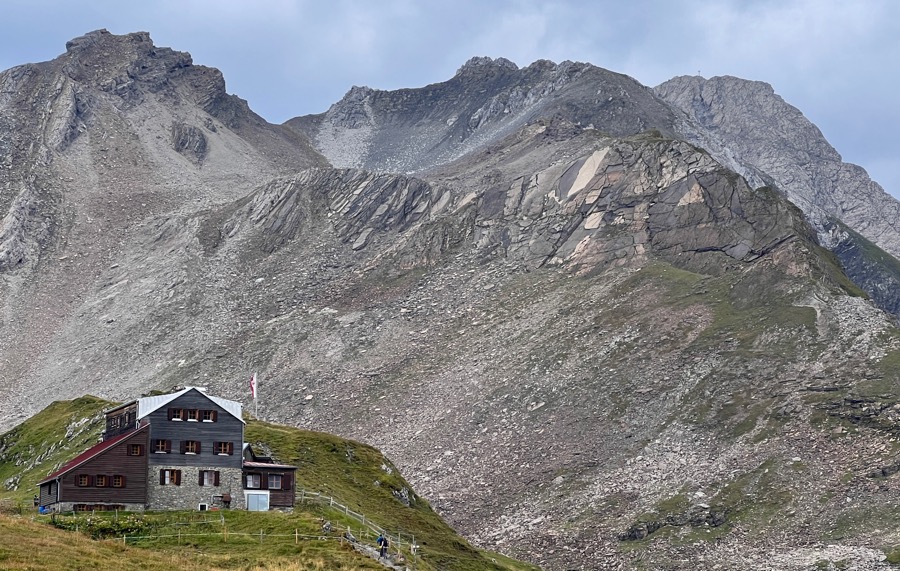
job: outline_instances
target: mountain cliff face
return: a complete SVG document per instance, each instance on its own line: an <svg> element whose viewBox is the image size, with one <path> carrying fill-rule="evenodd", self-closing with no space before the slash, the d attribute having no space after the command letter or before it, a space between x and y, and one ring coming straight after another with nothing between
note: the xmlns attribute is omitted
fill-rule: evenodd
<svg viewBox="0 0 900 571"><path fill-rule="evenodd" d="M816 128L800 111L783 101L768 84L729 77L705 78L682 76L671 79L653 89L658 95L685 113L690 120L679 128L683 136L710 149L717 157L738 165L742 172L765 173L807 216L816 228L821 243L838 254L846 271L883 308L897 315L900 311L896 292L900 287L900 278L893 263L886 266L862 254L866 246L857 242L861 236L896 258L900 255L900 232L896 223L900 216L900 203L889 195L858 166L842 162L841 157ZM850 233L837 230L838 224L853 229Z"/></svg>
<svg viewBox="0 0 900 571"><path fill-rule="evenodd" d="M858 166L842 162L840 154L827 142L817 127L807 120L800 111L783 101L768 84L731 77L715 77L707 80L701 77L679 76L668 81L653 89L657 94L683 111L725 147L738 161L754 166L771 176L790 200L799 206L815 224L833 218L840 220L894 256L900 255L900 234L895 222L900 216L900 204L889 195Z"/></svg>
<svg viewBox="0 0 900 571"><path fill-rule="evenodd" d="M53 62L35 65L33 86L4 93L3 120L46 126L30 114L47 108L47 78L70 83L93 102L71 137L35 138L35 156L18 133L5 130L0 178L10 194L4 228L24 212L16 243L31 244L2 271L3 314L0 356L10 373L0 383L0 417L8 426L53 400L91 393L118 400L155 388L194 384L240 400L250 371L259 372L260 417L362 440L383 449L436 508L471 539L553 568L805 569L829 560L877 567L899 541L894 506L900 498L895 424L900 416L900 336L891 316L877 309L842 271L838 255L823 248L803 212L782 196L772 175L677 135L690 119L629 79L588 65L539 62L522 70L503 60L472 60L449 82L415 90L382 93L357 87L325 115L292 119L290 128L267 125L234 97L223 95L216 70L191 70L188 55L153 47L145 36L94 33ZM885 268L891 257L860 237L853 257ZM135 85L115 94L100 89L124 70ZM54 70L76 64L97 76L58 76ZM39 200L18 207L29 176ZM307 132L334 166L309 149ZM854 234L835 222L834 233Z"/></svg>

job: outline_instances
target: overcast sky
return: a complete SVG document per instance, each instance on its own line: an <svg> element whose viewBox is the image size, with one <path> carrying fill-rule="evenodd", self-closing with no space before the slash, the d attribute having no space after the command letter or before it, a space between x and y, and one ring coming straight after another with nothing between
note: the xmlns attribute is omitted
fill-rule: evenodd
<svg viewBox="0 0 900 571"><path fill-rule="evenodd" d="M248 100L250 107L273 123L296 116L324 111L354 84L386 89L421 86L449 79L466 60L475 55L502 56L524 66L538 59L586 61L633 77L651 87L677 75L731 75L771 83L776 92L815 123L846 161L860 164L889 192L900 198L900 107L896 103L900 73L900 0L663 0L657 1L447 0L269 0L165 0L133 2L118 0L4 0L0 32L0 69L53 58L65 50L65 41L94 29L105 28L116 34L148 30L156 45L191 52L195 63L219 68L224 73L228 91Z"/></svg>

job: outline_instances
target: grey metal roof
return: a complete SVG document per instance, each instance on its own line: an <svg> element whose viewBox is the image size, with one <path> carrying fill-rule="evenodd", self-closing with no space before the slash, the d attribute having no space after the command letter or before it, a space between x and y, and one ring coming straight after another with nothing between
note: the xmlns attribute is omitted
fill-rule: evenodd
<svg viewBox="0 0 900 571"><path fill-rule="evenodd" d="M143 397L138 400L138 407L137 420L141 419L190 391L195 390L223 409L243 423L242 414L242 403L208 395L205 388L199 387L187 387L179 391L167 394L148 397Z"/></svg>

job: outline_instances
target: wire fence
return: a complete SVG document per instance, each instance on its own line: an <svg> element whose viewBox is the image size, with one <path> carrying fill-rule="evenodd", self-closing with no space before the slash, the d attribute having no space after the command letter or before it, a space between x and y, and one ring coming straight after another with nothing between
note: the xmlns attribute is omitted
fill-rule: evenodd
<svg viewBox="0 0 900 571"><path fill-rule="evenodd" d="M120 541L125 544L160 541L188 542L196 538L221 537L223 542L291 542L298 545L301 541L336 541L350 544L356 549L373 557L377 557L376 537L381 536L387 538L390 546L390 560L394 563L403 563L409 555L414 565L419 547L416 543L414 534L400 532L392 533L375 523L363 513L354 510L330 496L301 488L297 490L297 504L317 504L360 523L360 527L334 525L323 518L321 534L302 533L296 528L293 533L268 533L262 529L257 533L228 531L224 512L213 518L206 515L185 520L163 522L162 526L178 531L153 534L126 534L110 537L110 541ZM81 515L93 515L94 512L72 512L72 516ZM207 527L207 531L192 531L191 527ZM118 522L120 513L117 509L113 517ZM64 517L61 513L54 513L53 518ZM220 527L216 530L208 530L209 525ZM78 531L80 526L76 523L73 530ZM12 507L3 504L4 510Z"/></svg>
<svg viewBox="0 0 900 571"><path fill-rule="evenodd" d="M363 514L350 509L348 506L339 502L332 497L318 492L308 491L302 488L297 491L297 500L301 503L315 503L326 504L331 508L337 510L345 515L358 521L362 524L364 530L369 530L364 534L370 537L372 531L376 535L383 535L398 546L404 545L413 550L417 548L414 534L404 534L400 531L393 533L374 523Z"/></svg>
<svg viewBox="0 0 900 571"><path fill-rule="evenodd" d="M272 543L281 544L291 543L298 545L304 541L333 541L350 545L355 549L373 558L378 556L378 547L374 546L376 534L372 529L334 526L320 534L301 533L299 529L295 529L293 533L272 533L261 529L258 533L229 531L223 521L221 530L200 532L182 531L171 533L132 535L125 534L118 538L109 538L109 541L136 544L148 542L164 542L189 543L197 539L221 538L222 543L246 543L250 542L262 544ZM400 548L404 545L391 543L386 562L393 565L405 564L409 555L415 570L416 562L415 549L408 542L406 551ZM172 526L191 526L200 523L219 523L219 519L206 521L172 522L166 524Z"/></svg>

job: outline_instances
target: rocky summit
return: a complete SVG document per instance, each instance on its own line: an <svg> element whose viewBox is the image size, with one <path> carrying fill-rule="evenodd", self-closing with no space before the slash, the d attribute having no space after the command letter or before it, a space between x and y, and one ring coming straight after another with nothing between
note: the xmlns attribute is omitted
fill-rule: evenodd
<svg viewBox="0 0 900 571"><path fill-rule="evenodd" d="M554 569L886 569L898 556L900 333L897 329L896 203L856 166L844 164L814 126L764 84L729 78L677 78L653 89L590 64L540 61L521 69L505 59L473 58L445 83L390 92L355 86L326 112L271 126L225 89L220 72L193 64L188 54L154 46L146 33L116 36L100 30L72 41L57 59L0 73L0 290L2 297L0 428L11 428L53 400L91 394L114 400L176 385L201 385L249 404L248 375L258 372L261 418L361 439L382 449L441 514L472 541Z"/></svg>

